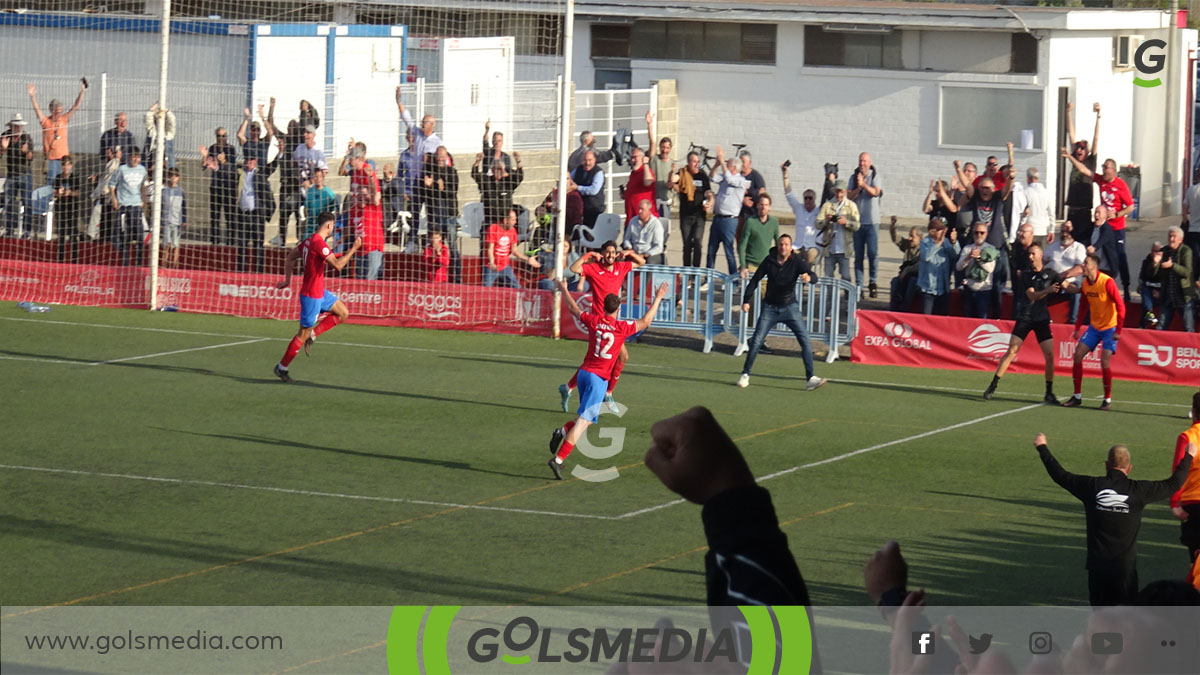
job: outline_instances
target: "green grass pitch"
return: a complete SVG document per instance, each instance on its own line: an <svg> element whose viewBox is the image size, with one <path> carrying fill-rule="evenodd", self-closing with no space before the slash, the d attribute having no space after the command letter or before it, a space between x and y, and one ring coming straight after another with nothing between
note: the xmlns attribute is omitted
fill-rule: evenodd
<svg viewBox="0 0 1200 675"><path fill-rule="evenodd" d="M865 604L860 571L870 552L890 538L900 540L911 567L911 586L928 588L932 602L958 604L1086 604L1082 508L1047 478L1031 442L1042 431L1068 470L1099 473L1108 445L1126 442L1134 455L1134 478L1164 478L1191 398L1187 388L1117 381L1112 412L1095 411L1099 380L1085 382L1086 409L1035 407L1043 392L1039 376L1008 376L992 402L978 398L990 374L818 363L818 373L833 380L819 392L804 392L802 363L793 352L761 357L748 390L733 387L742 363L723 346L709 353L635 343L617 394L627 413L604 416L588 435L597 448L609 443L598 434L625 431L620 453L603 461L574 454L568 464L621 467L619 478L608 482L552 481L546 462L550 430L569 419L559 408L556 387L577 368L585 347L579 342L480 334L340 325L292 364L293 385L282 384L270 372L294 330L294 323L212 316L58 307L48 315L27 315L10 305L0 309L0 420L4 421L0 458L0 602L5 605L96 604L162 605L599 604L695 604L704 602L702 534L698 507L675 499L641 463L653 421L695 405L710 406L760 476L802 467L766 481L794 553L817 604ZM1186 560L1175 521L1164 504L1148 508L1141 536L1140 574L1144 581L1182 575ZM1059 379L1056 392L1070 394L1070 381Z"/></svg>

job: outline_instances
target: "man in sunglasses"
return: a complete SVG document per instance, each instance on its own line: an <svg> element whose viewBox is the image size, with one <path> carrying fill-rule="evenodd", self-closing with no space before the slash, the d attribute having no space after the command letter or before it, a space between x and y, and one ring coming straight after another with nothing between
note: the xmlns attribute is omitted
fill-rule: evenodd
<svg viewBox="0 0 1200 675"><path fill-rule="evenodd" d="M239 179L238 166L238 154L235 146L229 143L227 130L223 127L218 127L215 131L215 142L207 147L201 146L202 166L211 172L212 176L210 187L210 240L212 244L233 244L234 233L238 230L239 216L237 205L237 188ZM221 235L220 222L223 217L225 221L225 233Z"/></svg>

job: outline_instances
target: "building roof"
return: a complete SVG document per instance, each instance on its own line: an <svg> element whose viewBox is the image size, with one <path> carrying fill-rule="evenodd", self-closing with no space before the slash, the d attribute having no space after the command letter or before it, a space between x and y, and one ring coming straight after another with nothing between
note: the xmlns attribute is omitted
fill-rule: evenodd
<svg viewBox="0 0 1200 675"><path fill-rule="evenodd" d="M663 19L862 24L867 25L911 25L948 28L986 28L1004 30L1093 30L1142 29L1166 27L1171 23L1166 11L1141 9L1098 9L1075 7L1043 7L955 3L909 2L890 0L742 0L696 3L683 0L575 0L576 15L621 21L642 18Z"/></svg>

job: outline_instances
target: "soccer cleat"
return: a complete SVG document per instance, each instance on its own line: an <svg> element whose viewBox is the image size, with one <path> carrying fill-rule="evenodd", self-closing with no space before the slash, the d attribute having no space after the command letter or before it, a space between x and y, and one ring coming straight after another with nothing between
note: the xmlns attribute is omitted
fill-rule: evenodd
<svg viewBox="0 0 1200 675"><path fill-rule="evenodd" d="M1111 409L1111 398L1105 398L1099 406L1099 410L1106 411Z"/></svg>
<svg viewBox="0 0 1200 675"><path fill-rule="evenodd" d="M736 386L743 388L747 387L749 383L749 375L745 373L741 374L736 383Z"/></svg>
<svg viewBox="0 0 1200 675"><path fill-rule="evenodd" d="M611 393L606 393L604 399L604 403L610 412L616 414L620 413L618 407Z"/></svg>
<svg viewBox="0 0 1200 675"><path fill-rule="evenodd" d="M558 389L561 399L561 407L563 412L568 412L569 401L571 393L571 389L565 384L560 384Z"/></svg>
<svg viewBox="0 0 1200 675"><path fill-rule="evenodd" d="M280 378L284 383L290 383L294 380L291 379L287 369L278 364L277 363L274 369L274 374Z"/></svg>
<svg viewBox="0 0 1200 675"><path fill-rule="evenodd" d="M1080 407L1082 402L1081 397L1077 396L1071 396L1068 400L1062 403L1062 407Z"/></svg>
<svg viewBox="0 0 1200 675"><path fill-rule="evenodd" d="M548 464L552 471L554 475L556 480L562 480L562 468L558 461L556 457L552 457L549 461Z"/></svg>
<svg viewBox="0 0 1200 675"><path fill-rule="evenodd" d="M315 341L315 336L311 335L305 340L304 346L304 351L306 356L310 356L311 347Z"/></svg>
<svg viewBox="0 0 1200 675"><path fill-rule="evenodd" d="M1057 406L1064 405L1051 393L1046 393L1043 399L1043 402L1050 405Z"/></svg>
<svg viewBox="0 0 1200 675"><path fill-rule="evenodd" d="M878 293L877 284L874 282L870 282L869 287L869 297L873 299L878 297Z"/></svg>
<svg viewBox="0 0 1200 675"><path fill-rule="evenodd" d="M982 395L983 399L988 400L992 399L996 389L994 385L990 384L985 390Z"/></svg>
<svg viewBox="0 0 1200 675"><path fill-rule="evenodd" d="M815 390L825 385L827 381L825 378L821 378L814 375L807 379L806 390L811 391Z"/></svg>
<svg viewBox="0 0 1200 675"><path fill-rule="evenodd" d="M554 429L549 445L549 450L552 455L556 455L561 444L564 439L565 435L561 427Z"/></svg>

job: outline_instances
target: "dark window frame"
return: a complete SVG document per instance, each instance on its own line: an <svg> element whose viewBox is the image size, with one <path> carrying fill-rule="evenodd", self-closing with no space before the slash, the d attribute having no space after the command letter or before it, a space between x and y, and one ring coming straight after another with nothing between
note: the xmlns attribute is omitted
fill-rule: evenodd
<svg viewBox="0 0 1200 675"><path fill-rule="evenodd" d="M646 19L623 24L616 24L599 22L591 24L591 58L624 58L646 60L706 63L731 63L741 65L777 65L778 25L771 23L755 23L676 21ZM672 24L681 29L684 24L699 24L702 28L702 44L699 54L671 55L669 49L660 49L655 53L638 48L642 41L633 39L637 32L662 31L664 43L670 40ZM718 25L726 31L731 24L740 28L739 57L733 60L713 56L715 50L708 47L710 30L715 33ZM624 28L627 48L623 53L618 49L611 49L620 39L617 35ZM598 43L610 48L598 50ZM597 33L606 33L599 41Z"/></svg>

